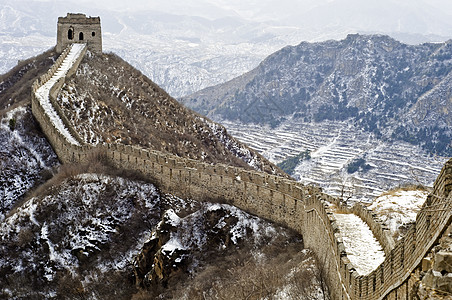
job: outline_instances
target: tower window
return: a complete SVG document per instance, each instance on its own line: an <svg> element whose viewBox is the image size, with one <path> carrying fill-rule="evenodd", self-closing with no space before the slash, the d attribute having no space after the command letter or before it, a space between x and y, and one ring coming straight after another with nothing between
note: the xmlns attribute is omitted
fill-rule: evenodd
<svg viewBox="0 0 452 300"><path fill-rule="evenodd" d="M74 32L72 28L71 27L68 31L68 39L71 40L74 38Z"/></svg>
<svg viewBox="0 0 452 300"><path fill-rule="evenodd" d="M84 38L83 32L80 32L79 35L79 39L81 42Z"/></svg>
<svg viewBox="0 0 452 300"><path fill-rule="evenodd" d="M95 35L95 32L92 32L92 37L96 36Z"/></svg>

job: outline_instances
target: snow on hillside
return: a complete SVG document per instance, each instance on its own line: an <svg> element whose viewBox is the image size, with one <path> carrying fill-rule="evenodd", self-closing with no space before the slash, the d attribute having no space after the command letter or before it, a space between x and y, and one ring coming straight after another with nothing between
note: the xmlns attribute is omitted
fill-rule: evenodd
<svg viewBox="0 0 452 300"><path fill-rule="evenodd" d="M3 279L0 289L0 297L9 299L67 297L83 296L90 299L129 298L137 291L132 277L135 258L142 252L150 256L150 250L146 248L158 234L160 239L155 259L164 262L169 260L170 264L159 271L182 280L189 276L190 280L175 294L179 297L195 288L189 283L195 280L209 286L205 293L214 293L216 284L229 280L223 266L236 270L249 263L261 265L286 263L297 264L307 259L312 263L312 256L305 253L298 255L302 249L300 237L293 232L248 214L229 205L185 200L169 195L161 195L152 184L118 177L89 173L85 173L62 180L44 190L42 194L27 200L8 216L0 225L0 273ZM216 268L218 272L206 283L204 275ZM176 292L170 288L158 291L164 295ZM177 266L181 272L171 275L171 271ZM281 255L283 249L295 255ZM291 268L283 269L279 272L291 272Z"/></svg>
<svg viewBox="0 0 452 300"><path fill-rule="evenodd" d="M207 119L203 117L198 118L207 125L211 130L214 136L230 151L236 156L245 162L250 166L256 170L265 170L263 163L262 158L258 156L256 152L252 151L247 147L233 138L229 135L224 127ZM272 174L276 174L278 171L271 167Z"/></svg>
<svg viewBox="0 0 452 300"><path fill-rule="evenodd" d="M212 163L221 163L248 168L252 167L273 174L278 173L278 169L259 155L228 135L225 129L220 125L209 121L183 106L140 72L116 55L106 54L101 56L92 54L88 51L75 74L64 84L58 99L63 112L80 137L85 143L94 144L105 142L110 143L119 143L133 145Z"/></svg>
<svg viewBox="0 0 452 300"><path fill-rule="evenodd" d="M259 218L250 215L233 206L222 204L202 203L200 209L193 213L181 219L172 209L165 212L166 223L178 228L176 232L171 233L171 238L162 247L162 252L172 252L176 250L198 249L203 250L208 242L205 232L212 229L221 231L226 226L230 226L226 222L230 223L230 218L235 220L232 225L228 230L231 234L228 238L233 243L230 245L236 245L250 235L253 241L247 241L253 244L261 244L263 240L272 238L278 235L276 229ZM203 220L203 216L207 214L214 214L216 213L225 214L214 224L213 228L204 228ZM229 242L225 240L219 247L226 248ZM192 231L194 227L197 231ZM194 261L194 265L199 264Z"/></svg>
<svg viewBox="0 0 452 300"><path fill-rule="evenodd" d="M4 215L8 212L18 200L38 182L50 176L52 168L58 164L57 158L47 140L39 133L35 130L37 125L33 119L29 108L19 107L8 112L1 118L0 127L0 220L4 219Z"/></svg>
<svg viewBox="0 0 452 300"><path fill-rule="evenodd" d="M388 225L391 232L395 237L399 237L403 236L401 229L402 226L415 222L417 214L420 210L426 199L430 191L422 190L418 190L414 189L412 190L398 189L400 190L391 191L383 194L375 199L374 201L369 207L373 212L377 214L378 218Z"/></svg>
<svg viewBox="0 0 452 300"><path fill-rule="evenodd" d="M37 38L32 36L21 38L1 35L0 52L0 74L3 74L7 72L17 64L21 60L27 59L34 56L38 55L51 48L55 46L55 39L47 37L42 37Z"/></svg>
<svg viewBox="0 0 452 300"><path fill-rule="evenodd" d="M436 179L447 158L429 156L420 148L404 142L386 142L353 125L346 122L338 122L326 121L319 123L305 123L289 119L276 128L251 124L236 123L229 121L222 121L230 134L259 152L273 163L279 163L304 151L310 150L311 159L300 161L295 168L292 176L297 180L305 184L313 184L321 186L328 193L332 195L343 195L347 198L351 196L351 200L370 202L383 192L402 185L410 184L431 186ZM363 159L371 168L367 170L358 170L353 173L348 173L347 168L351 162L359 158Z"/></svg>
<svg viewBox="0 0 452 300"><path fill-rule="evenodd" d="M79 282L87 289L109 272L118 272L127 267L129 262L138 251L147 237L147 226L142 224L144 220L155 225L157 222L159 210L159 197L154 186L150 184L92 174L82 174L73 179L66 181L61 187L55 186L47 190L45 195L29 199L0 225L0 238L2 242L0 248L0 272L8 284L2 285L1 294L16 299L24 297L53 297L59 294L58 284L68 273L73 279L74 287ZM20 277L30 284L29 289L14 287ZM94 290L91 297L97 298ZM130 232L134 225L136 229Z"/></svg>

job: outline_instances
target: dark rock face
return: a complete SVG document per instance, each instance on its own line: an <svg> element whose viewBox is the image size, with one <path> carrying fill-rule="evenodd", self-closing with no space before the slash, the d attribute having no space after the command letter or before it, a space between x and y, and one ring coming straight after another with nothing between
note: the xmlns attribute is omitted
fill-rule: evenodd
<svg viewBox="0 0 452 300"><path fill-rule="evenodd" d="M430 151L438 153L452 153L449 145L452 134L450 100L452 93L452 41L439 44L406 45L386 36L377 36L349 35L346 39L339 41L329 41L317 43L302 43L296 46L288 46L270 56L252 71L225 84L203 90L180 100L186 105L213 118L235 120L265 124L275 126L289 117L293 117L306 121L319 122L325 120L351 120L363 128L378 135L420 144Z"/></svg>
<svg viewBox="0 0 452 300"><path fill-rule="evenodd" d="M208 203L201 203L198 208L182 218L172 209L167 210L164 214L161 221L153 232L151 238L145 242L143 247L133 262L133 270L136 286L154 291L165 287L172 286L174 282L182 280L188 276L193 276L200 269L208 265L208 261L217 259L223 255L229 255L235 251L244 251L274 244L280 238L288 238L284 232L276 232L274 228L263 221L240 211L232 206ZM301 240L296 242L302 246Z"/></svg>
<svg viewBox="0 0 452 300"><path fill-rule="evenodd" d="M225 249L232 244L231 240L232 234L232 228L237 225L239 219L224 208L213 210L203 210L196 213L195 219L183 221L171 208L163 215L162 220L155 229L150 239L146 241L141 251L134 261L134 274L137 286L150 288L157 286L166 287L170 279L187 272L192 261L191 252L200 250L210 252L220 249ZM194 241L198 237L192 236L193 240L182 244L177 237L184 230L179 227L193 227L189 230L202 230L194 235L203 234L202 240ZM188 249L187 244L192 248ZM217 226L220 222L222 226Z"/></svg>
<svg viewBox="0 0 452 300"><path fill-rule="evenodd" d="M441 251L435 254L434 264L433 268L437 271L444 274L445 273L452 273L452 253L450 252Z"/></svg>
<svg viewBox="0 0 452 300"><path fill-rule="evenodd" d="M157 286L167 287L169 279L187 270L186 256L188 255L188 251L178 248L166 249L162 247L170 241L171 234L177 231L177 223L173 223L170 217L178 219L177 215L171 210L165 213L161 221L156 228L149 240L145 242L141 251L136 258L134 262L134 274L136 285L140 287L148 287Z"/></svg>

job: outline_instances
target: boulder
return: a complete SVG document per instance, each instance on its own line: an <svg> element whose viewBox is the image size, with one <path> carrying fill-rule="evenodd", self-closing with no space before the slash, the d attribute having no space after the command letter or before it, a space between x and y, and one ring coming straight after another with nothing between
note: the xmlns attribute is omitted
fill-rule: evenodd
<svg viewBox="0 0 452 300"><path fill-rule="evenodd" d="M452 254L451 252L439 251L439 252L435 254L434 261L433 270L442 273L440 274L452 273Z"/></svg>

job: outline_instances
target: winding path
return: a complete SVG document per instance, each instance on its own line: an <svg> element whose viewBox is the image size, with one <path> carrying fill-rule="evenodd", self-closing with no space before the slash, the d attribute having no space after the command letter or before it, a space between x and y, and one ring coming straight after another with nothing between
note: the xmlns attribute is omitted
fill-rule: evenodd
<svg viewBox="0 0 452 300"><path fill-rule="evenodd" d="M361 275L367 275L377 268L385 259L385 254L380 244L374 236L368 225L357 216L354 214L335 213L334 216L337 222L345 248L348 257L355 267L357 272Z"/></svg>
<svg viewBox="0 0 452 300"><path fill-rule="evenodd" d="M72 144L76 145L80 145L78 141L71 134L54 108L50 100L50 95L52 87L60 80L64 80L66 75L83 52L87 44L72 44L69 52L65 58L60 66L51 78L40 87L36 90L35 94L40 102L46 113L52 121L55 126L64 137Z"/></svg>

